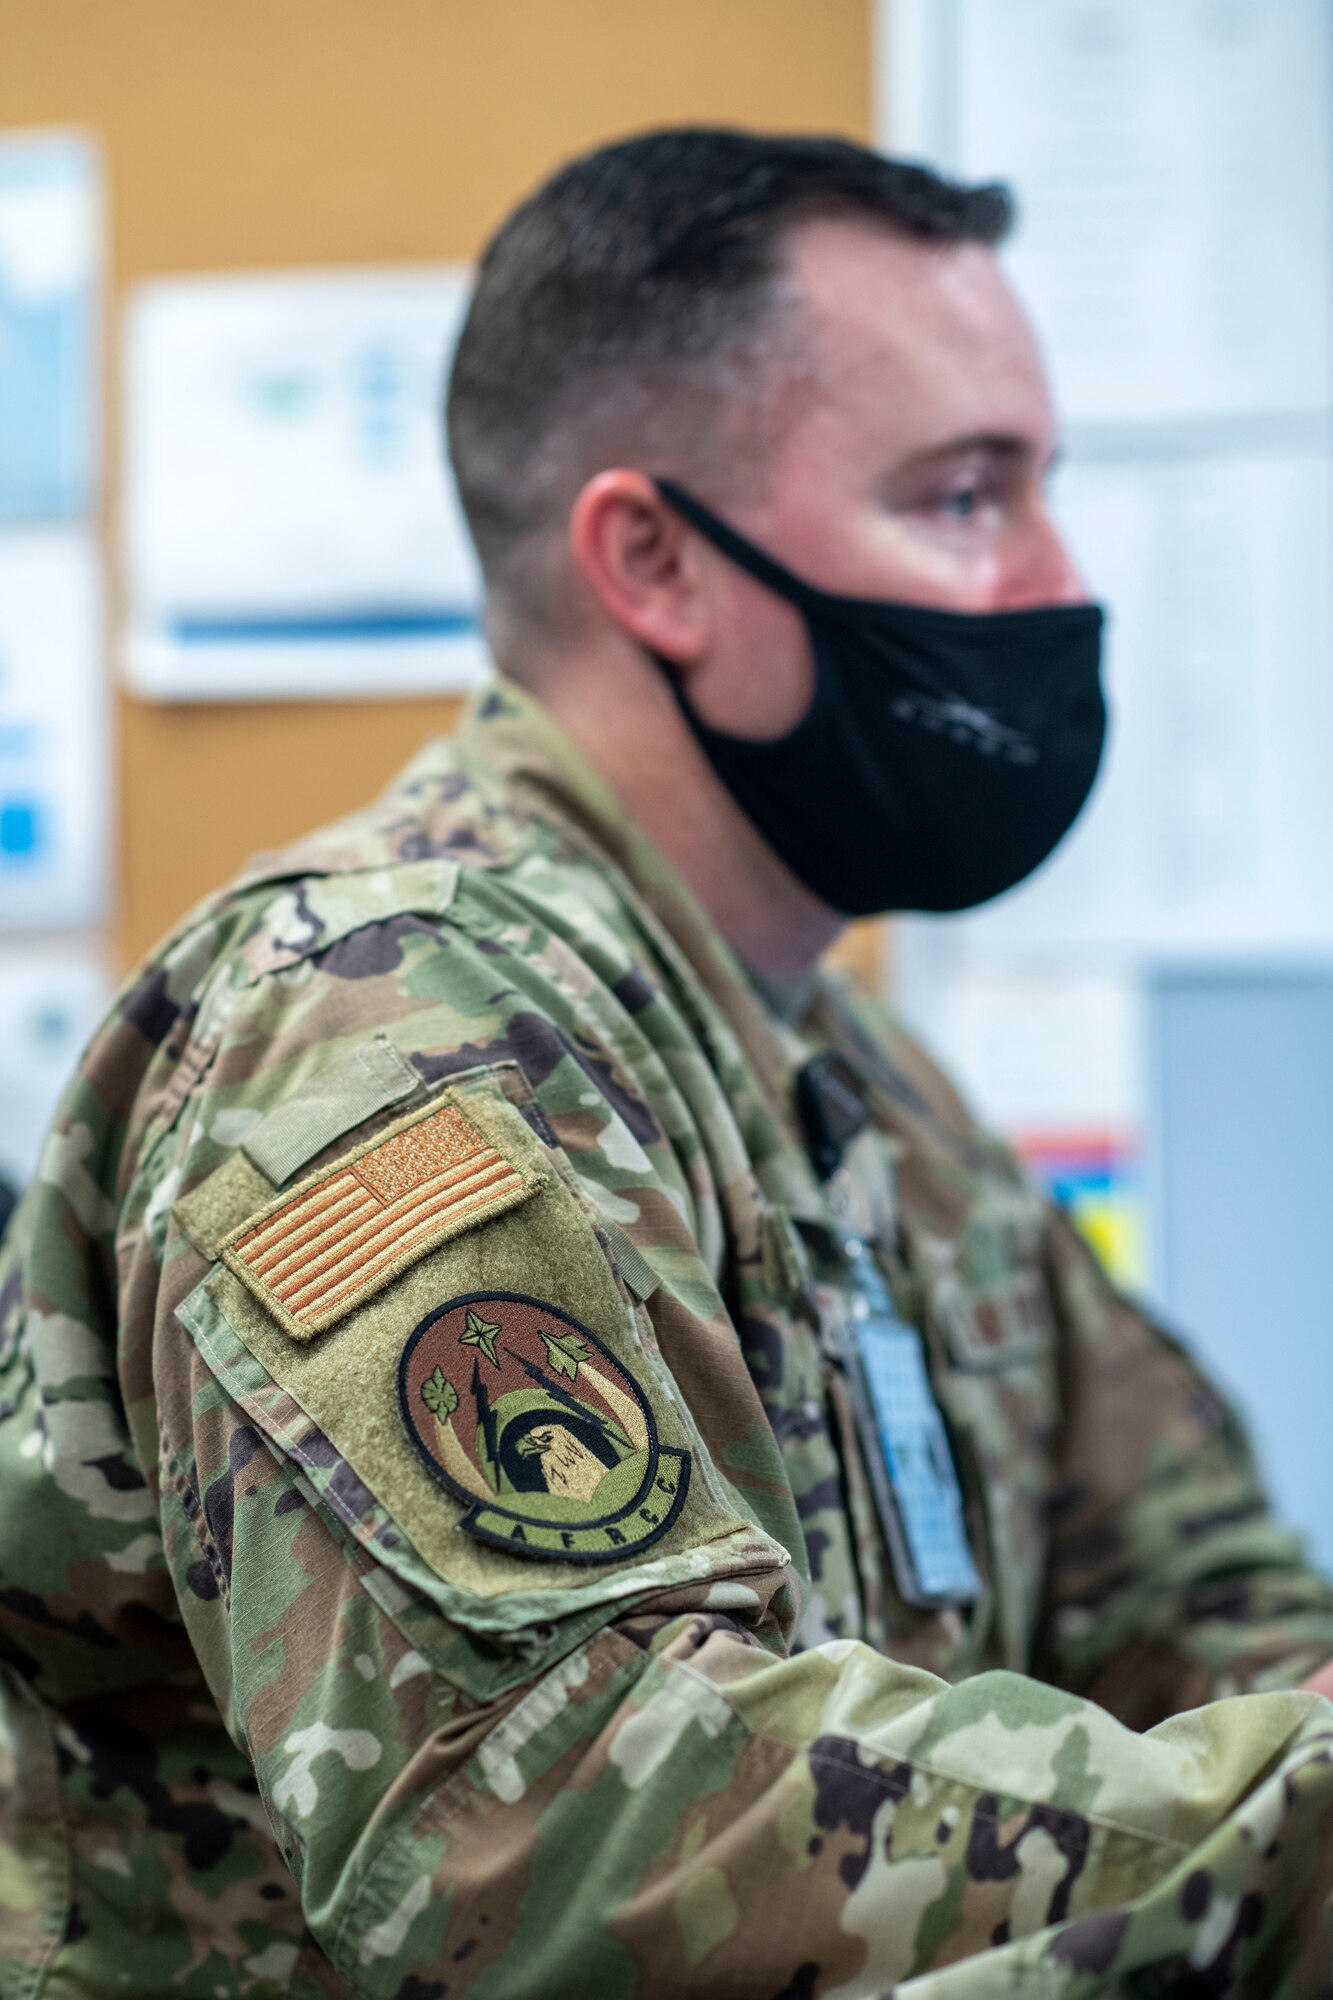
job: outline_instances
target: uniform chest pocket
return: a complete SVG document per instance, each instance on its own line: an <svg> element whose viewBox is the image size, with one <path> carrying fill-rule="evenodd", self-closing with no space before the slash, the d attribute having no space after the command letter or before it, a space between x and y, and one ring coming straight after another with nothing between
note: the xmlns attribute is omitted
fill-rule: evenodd
<svg viewBox="0 0 1333 2000"><path fill-rule="evenodd" d="M1014 1670L1026 1671L1045 1567L1045 1507L1059 1422L1055 1321L1042 1256L1042 1208L1035 1195L1008 1187L985 1191L960 1229L946 1239L916 1232L910 1245L914 1270L920 1283L937 1390L979 1489L985 1518L999 1657Z"/></svg>
<svg viewBox="0 0 1333 2000"><path fill-rule="evenodd" d="M1004 1191L1004 1197L977 1206L957 1235L942 1239L917 1230L912 1243L913 1262L923 1290L929 1320L948 1366L965 1372L1006 1370L1024 1364L1048 1367L1054 1355L1056 1331L1043 1255L1043 1221L1039 1201L1022 1190Z"/></svg>

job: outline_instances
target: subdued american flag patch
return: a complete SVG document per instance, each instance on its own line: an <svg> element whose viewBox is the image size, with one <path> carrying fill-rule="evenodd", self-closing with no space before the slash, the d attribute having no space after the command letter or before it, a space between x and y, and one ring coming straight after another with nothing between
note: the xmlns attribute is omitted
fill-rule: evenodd
<svg viewBox="0 0 1333 2000"><path fill-rule="evenodd" d="M536 1190L538 1178L515 1165L455 1103L447 1103L401 1120L385 1135L314 1176L230 1234L222 1248L223 1261L274 1314L293 1338L306 1341L328 1329L438 1244L521 1201Z"/></svg>

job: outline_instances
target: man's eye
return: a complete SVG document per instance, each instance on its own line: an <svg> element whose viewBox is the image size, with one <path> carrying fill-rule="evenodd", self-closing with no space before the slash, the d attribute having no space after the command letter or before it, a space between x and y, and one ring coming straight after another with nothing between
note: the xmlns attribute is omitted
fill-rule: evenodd
<svg viewBox="0 0 1333 2000"><path fill-rule="evenodd" d="M969 488L960 490L944 495L939 504L939 511L957 520L969 520L975 517L981 502L981 494L977 488Z"/></svg>

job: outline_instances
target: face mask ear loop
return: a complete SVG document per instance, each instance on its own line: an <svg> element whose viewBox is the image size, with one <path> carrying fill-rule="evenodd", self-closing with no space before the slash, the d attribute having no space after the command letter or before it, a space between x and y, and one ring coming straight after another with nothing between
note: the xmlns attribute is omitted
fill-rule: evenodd
<svg viewBox="0 0 1333 2000"><path fill-rule="evenodd" d="M825 602L825 594L782 566L670 479L653 477L659 493L676 512L731 561L793 606L802 614L813 653L815 682L810 705L782 742L820 726L819 721L832 697L831 686L809 614ZM673 670L666 668L669 683L692 728L700 727Z"/></svg>
<svg viewBox="0 0 1333 2000"><path fill-rule="evenodd" d="M749 541L670 479L654 477L653 482L659 493L677 513L723 554L757 580L791 603L803 609L817 609L825 600L825 594L790 571Z"/></svg>

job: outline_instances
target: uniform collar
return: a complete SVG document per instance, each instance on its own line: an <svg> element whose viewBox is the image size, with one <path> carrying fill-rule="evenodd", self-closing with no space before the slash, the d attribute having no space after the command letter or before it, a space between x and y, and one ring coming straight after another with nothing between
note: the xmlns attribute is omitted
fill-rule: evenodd
<svg viewBox="0 0 1333 2000"><path fill-rule="evenodd" d="M512 681L501 679L469 700L453 742L457 764L480 785L497 777L510 795L519 794L535 815L554 823L599 861L675 973L678 984L720 1016L759 1079L777 1144L763 1177L768 1193L795 1214L823 1222L826 1203L796 1127L793 1106L793 1077L812 1052L798 1020L799 1001L789 1010L785 996L763 991L749 974L683 878L621 804L607 781L589 764L538 702ZM821 974L810 981L808 1003L826 998Z"/></svg>

